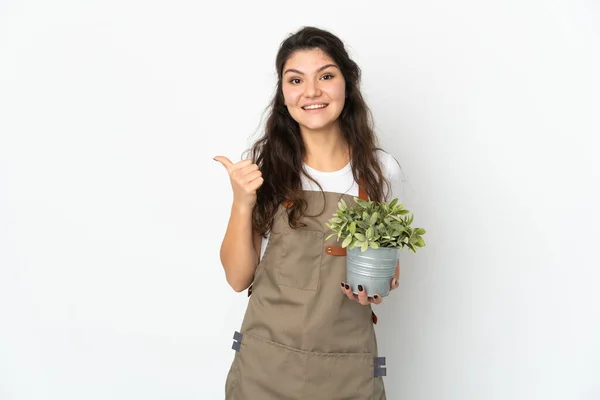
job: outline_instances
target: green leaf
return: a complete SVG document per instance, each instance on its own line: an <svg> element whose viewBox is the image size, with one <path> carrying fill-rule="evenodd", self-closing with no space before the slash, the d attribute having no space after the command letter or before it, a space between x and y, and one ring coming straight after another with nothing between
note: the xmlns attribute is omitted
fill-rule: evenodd
<svg viewBox="0 0 600 400"><path fill-rule="evenodd" d="M378 217L379 216L377 212L374 212L371 216L369 223L374 226L377 221Z"/></svg>
<svg viewBox="0 0 600 400"><path fill-rule="evenodd" d="M344 248L348 246L351 242L353 238L352 235L348 235L350 236L347 236L345 240L343 241L342 246Z"/></svg>
<svg viewBox="0 0 600 400"><path fill-rule="evenodd" d="M359 227L364 230L368 229L370 225L369 225L367 221L362 221L362 220L357 222L358 227Z"/></svg>
<svg viewBox="0 0 600 400"><path fill-rule="evenodd" d="M378 249L379 248L379 244L376 242L372 242L368 245L370 245L370 247L374 249Z"/></svg>
<svg viewBox="0 0 600 400"><path fill-rule="evenodd" d="M361 251L363 252L367 250L369 246L368 242L364 241L366 242L362 242L361 247Z"/></svg>
<svg viewBox="0 0 600 400"><path fill-rule="evenodd" d="M373 228L371 227L369 227L366 232L366 237L368 240L372 240L374 235Z"/></svg>
<svg viewBox="0 0 600 400"><path fill-rule="evenodd" d="M364 208L367 208L369 204L368 202L359 198L355 198L355 202L359 205Z"/></svg>
<svg viewBox="0 0 600 400"><path fill-rule="evenodd" d="M354 237L358 240L362 242L367 240L366 239L364 235L360 233L356 233L355 232Z"/></svg>
<svg viewBox="0 0 600 400"><path fill-rule="evenodd" d="M356 232L356 221L355 223L354 221L350 223L349 230L351 234L357 233Z"/></svg>
<svg viewBox="0 0 600 400"><path fill-rule="evenodd" d="M395 215L391 215L390 217L399 222L404 223L404 220L399 217Z"/></svg>

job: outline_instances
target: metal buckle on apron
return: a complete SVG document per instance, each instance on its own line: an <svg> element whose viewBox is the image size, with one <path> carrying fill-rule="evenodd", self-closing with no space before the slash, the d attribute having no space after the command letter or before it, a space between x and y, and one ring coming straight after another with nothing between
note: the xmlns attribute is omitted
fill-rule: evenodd
<svg viewBox="0 0 600 400"><path fill-rule="evenodd" d="M238 352L239 352L243 335L239 332L235 331L233 338L234 340L232 347L232 349Z"/></svg>
<svg viewBox="0 0 600 400"><path fill-rule="evenodd" d="M374 360L374 376L376 377L385 376L387 375L386 364L386 358L384 357L376 357Z"/></svg>

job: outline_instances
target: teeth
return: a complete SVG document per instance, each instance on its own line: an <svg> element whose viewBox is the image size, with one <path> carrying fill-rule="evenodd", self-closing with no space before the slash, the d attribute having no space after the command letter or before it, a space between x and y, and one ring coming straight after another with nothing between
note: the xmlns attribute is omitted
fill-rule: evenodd
<svg viewBox="0 0 600 400"><path fill-rule="evenodd" d="M326 107L326 105L324 104L322 105L312 105L304 107L302 107L306 110L318 109Z"/></svg>

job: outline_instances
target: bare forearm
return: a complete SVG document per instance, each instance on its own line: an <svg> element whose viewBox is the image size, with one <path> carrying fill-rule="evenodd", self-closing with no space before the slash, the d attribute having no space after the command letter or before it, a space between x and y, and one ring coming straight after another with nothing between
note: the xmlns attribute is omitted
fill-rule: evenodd
<svg viewBox="0 0 600 400"><path fill-rule="evenodd" d="M220 255L221 262L225 271L227 282L235 291L240 292L247 288L252 282L254 274L258 261L258 257L253 242L252 217L252 210L234 204L231 210L231 214L226 233L221 246Z"/></svg>

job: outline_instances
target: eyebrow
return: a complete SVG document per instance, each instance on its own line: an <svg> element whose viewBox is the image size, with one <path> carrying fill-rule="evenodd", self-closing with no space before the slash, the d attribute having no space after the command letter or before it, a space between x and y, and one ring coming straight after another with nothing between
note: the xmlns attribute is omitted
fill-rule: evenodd
<svg viewBox="0 0 600 400"><path fill-rule="evenodd" d="M317 73L322 71L330 67L334 67L339 69L340 68L336 65L334 64L328 64L321 67L316 71ZM298 70L294 69L287 69L284 73L283 75L292 72L302 75L304 75L304 73Z"/></svg>

